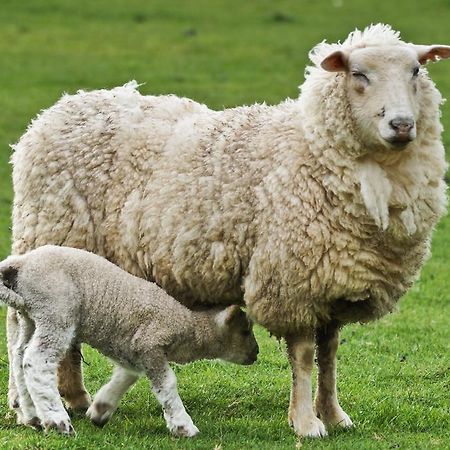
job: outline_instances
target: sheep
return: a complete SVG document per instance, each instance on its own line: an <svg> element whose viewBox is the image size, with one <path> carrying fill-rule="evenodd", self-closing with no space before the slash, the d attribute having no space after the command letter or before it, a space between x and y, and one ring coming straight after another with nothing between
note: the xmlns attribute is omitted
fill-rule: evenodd
<svg viewBox="0 0 450 450"><path fill-rule="evenodd" d="M162 407L167 426L174 435L190 437L197 434L198 430L187 413L177 392L176 378L167 361L185 363L203 358L218 358L241 364L251 364L257 359L258 347L252 331L252 325L238 306L194 312L177 302L155 284L129 274L103 258L83 250L47 245L18 256L11 256L0 263L0 297L10 306L20 311L20 331L12 362L21 411L20 423L34 427L41 425L47 430L53 428L64 434L75 434L70 419L62 403L57 389L56 374L58 364L73 343L86 342L114 360L117 364L110 382L100 389L86 414L96 424L102 426L110 419L121 398L136 381L141 373L146 373L152 383L152 390Z"/></svg>
<svg viewBox="0 0 450 450"><path fill-rule="evenodd" d="M390 26L379 24L351 33L342 44L319 43L309 54L314 66L308 67L299 98L271 106L258 104L215 111L184 97L140 95L135 82L113 89L65 95L53 107L41 113L18 142L12 157L14 190L13 221L13 253L20 254L47 243L80 247L100 254L132 274L153 280L188 307L198 305L245 304L250 318L286 341L293 377L288 418L297 435L318 437L326 435L326 426L352 426L352 421L338 403L336 388L336 355L340 327L348 323L373 321L391 312L413 283L430 253L431 232L446 210L445 163L440 116L441 95L428 76L425 63L450 57L450 46L406 44ZM79 373L79 357L75 348L60 367L60 388L70 406L84 408L90 404ZM314 407L310 381L316 345L318 367L318 387ZM9 314L10 349L15 340L15 317ZM10 384L10 406L16 406L15 388Z"/></svg>

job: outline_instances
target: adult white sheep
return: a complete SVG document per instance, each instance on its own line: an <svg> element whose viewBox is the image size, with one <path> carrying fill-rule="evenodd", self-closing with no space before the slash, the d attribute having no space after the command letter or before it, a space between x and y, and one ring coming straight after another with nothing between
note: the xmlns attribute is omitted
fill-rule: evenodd
<svg viewBox="0 0 450 450"><path fill-rule="evenodd" d="M309 55L316 66L308 68L300 97L275 106L258 105L215 111L192 101L171 96L140 96L134 82L120 88L67 95L37 118L17 144L13 158L14 172L13 251L18 254L48 243L84 248L104 256L131 273L154 280L185 305L245 302L250 317L276 335L286 338L293 375L289 421L299 435L324 436L325 424L351 426L351 420L338 404L335 383L335 361L339 327L350 322L367 322L389 313L416 278L428 254L432 229L445 210L444 157L439 120L441 97L423 66L426 62L450 57L450 47L407 45L389 26L377 25L350 34L343 44L319 44ZM71 406L86 407L89 399L83 387L75 350L60 370L60 388ZM314 412L311 393L311 372L316 341L319 370L318 389ZM14 314L9 315L9 343L15 340ZM13 406L16 392L11 384L10 401Z"/></svg>

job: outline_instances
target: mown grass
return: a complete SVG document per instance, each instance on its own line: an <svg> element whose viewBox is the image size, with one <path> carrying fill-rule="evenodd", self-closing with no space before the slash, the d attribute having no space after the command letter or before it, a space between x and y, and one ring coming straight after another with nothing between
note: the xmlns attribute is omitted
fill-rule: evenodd
<svg viewBox="0 0 450 450"><path fill-rule="evenodd" d="M2 0L0 8L0 256L8 255L10 246L10 207L12 196L8 144L15 142L38 111L53 104L63 92L115 86L132 79L147 83L140 89L145 93L173 93L194 98L214 108L264 101L272 103L297 95L309 49L325 38L330 41L344 38L350 30L375 22L386 22L401 30L405 40L423 43L450 43L450 5L444 0L401 0L389 2L345 0L311 1L235 0L153 1L83 0ZM80 416L73 419L78 435L70 440L53 434L45 435L16 426L8 413L6 400L7 368L4 332L4 309L0 311L0 449L110 449L115 448L138 449L289 449L301 444L303 448L376 449L450 448L449 373L449 308L450 287L449 274L450 220L448 216L438 227L433 244L433 257L424 270L420 280L402 302L400 311L374 324L348 327L343 331L339 359L339 379L342 403L356 424L352 431L333 431L327 439L298 441L287 425L286 413L289 395L290 373L284 347L261 329L257 330L262 354L256 364L246 368L215 362L201 362L176 368L182 398L202 434L190 441L170 438L157 405L144 379L129 393L109 425L100 431ZM90 391L94 393L109 375L109 364L93 350L85 349L86 382ZM442 62L429 69L445 97L450 95L450 62ZM450 128L449 104L443 106L443 126ZM449 132L443 134L446 145L450 144Z"/></svg>

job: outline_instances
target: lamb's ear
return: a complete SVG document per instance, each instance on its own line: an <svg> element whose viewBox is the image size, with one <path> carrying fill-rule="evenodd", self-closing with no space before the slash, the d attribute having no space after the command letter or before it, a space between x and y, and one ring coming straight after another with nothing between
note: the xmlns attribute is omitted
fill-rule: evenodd
<svg viewBox="0 0 450 450"><path fill-rule="evenodd" d="M230 324L232 321L241 311L240 307L236 305L232 305L223 310L216 315L215 320L217 324L221 327Z"/></svg>
<svg viewBox="0 0 450 450"><path fill-rule="evenodd" d="M348 59L346 54L339 50L332 53L325 58L321 63L321 67L325 70L331 72L340 72L348 70Z"/></svg>
<svg viewBox="0 0 450 450"><path fill-rule="evenodd" d="M417 54L419 63L421 64L425 64L430 61L433 62L443 59L450 58L450 46L438 45L432 45L428 46L424 45L412 45Z"/></svg>

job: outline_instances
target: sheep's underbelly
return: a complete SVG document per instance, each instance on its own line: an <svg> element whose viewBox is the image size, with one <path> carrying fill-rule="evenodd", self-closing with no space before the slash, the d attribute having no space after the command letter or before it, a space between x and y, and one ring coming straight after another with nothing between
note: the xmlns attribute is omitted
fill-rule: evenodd
<svg viewBox="0 0 450 450"><path fill-rule="evenodd" d="M122 247L121 251L114 253L109 259L131 273L155 282L175 298L188 306L223 304L238 304L243 302L242 279L245 262L239 253L237 248L231 243L227 245L217 242L212 243L206 242L182 246L173 251L174 245L167 244L167 248L152 246L145 251L140 248L136 253ZM161 245L163 241L155 241Z"/></svg>

